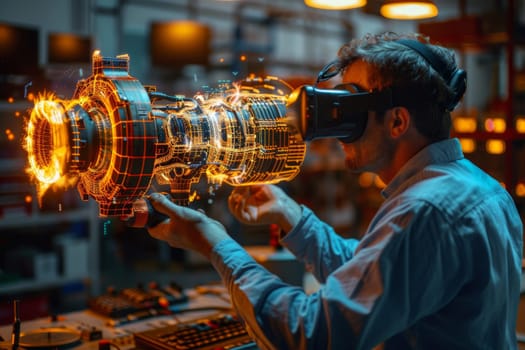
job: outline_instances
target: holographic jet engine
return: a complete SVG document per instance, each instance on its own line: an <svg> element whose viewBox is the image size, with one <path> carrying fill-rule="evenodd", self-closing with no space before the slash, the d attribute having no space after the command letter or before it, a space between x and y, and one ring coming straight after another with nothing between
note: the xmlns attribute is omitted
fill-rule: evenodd
<svg viewBox="0 0 525 350"><path fill-rule="evenodd" d="M50 187L76 185L81 198L85 200L92 198L99 204L99 215L125 217L133 214L133 203L147 194L154 178L160 184L169 185L171 196L176 203L184 205L191 201L192 187L205 173L210 183L225 183L235 186L277 182L291 179L296 176L304 159L306 147L300 133L286 122L286 103L289 92L286 84L279 85L276 78L253 78L221 90L197 94L191 98L178 95L173 96L158 92L154 87L145 86L129 74L129 57L125 55L108 58L96 51L93 55L92 75L78 82L73 97L68 101L51 96L41 96L35 103L28 121L25 147L28 154L29 171L35 179L40 194Z"/></svg>

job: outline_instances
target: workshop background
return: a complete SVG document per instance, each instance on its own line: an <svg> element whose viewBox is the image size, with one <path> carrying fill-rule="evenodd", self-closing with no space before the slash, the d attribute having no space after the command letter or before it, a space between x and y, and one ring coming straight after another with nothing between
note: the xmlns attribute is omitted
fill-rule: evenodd
<svg viewBox="0 0 525 350"><path fill-rule="evenodd" d="M187 288L219 279L211 266L196 255L171 248L153 239L142 229L129 228L116 218L99 218L97 203L81 201L75 187L63 192L49 192L38 203L34 185L26 171L27 163L24 148L24 121L35 97L44 92L55 92L59 97L70 98L78 81L91 75L91 54L99 49L102 56L130 55L130 75L166 93L190 96L201 89L225 81L236 81L249 75L278 77L294 87L314 83L318 71L335 57L339 47L352 38L387 31L425 33L432 39L456 50L460 64L468 73L468 89L462 103L453 113L455 135L460 137L466 155L500 181L514 197L522 214L525 206L525 2L521 0L435 0L440 15L430 19L404 20L384 18L379 11L382 1L372 0L363 8L348 10L327 10L310 8L301 0L259 1L229 0L3 0L0 8L0 324L8 324L12 319L9 301L16 297L21 299L22 316L27 319L85 308L88 298L111 289L150 283L174 283ZM382 200L380 194L383 184L372 174L351 175L345 171L341 152L336 142L326 140L309 143L305 161L298 177L281 185L297 200L308 205L322 218L333 225L345 237L359 237ZM223 223L240 243L266 254L274 250L270 227L245 227L234 220L227 211L226 199L231 189L228 184L210 190L204 183L198 185L200 196L199 206ZM276 267L285 277L300 283L308 283L306 274L287 257ZM164 26L182 24L192 27L194 39L165 35ZM520 317L521 332L525 335L525 311L522 306ZM9 31L17 31L16 45L9 44ZM16 60L9 59L9 47L16 47ZM73 49L65 49L69 39Z"/></svg>

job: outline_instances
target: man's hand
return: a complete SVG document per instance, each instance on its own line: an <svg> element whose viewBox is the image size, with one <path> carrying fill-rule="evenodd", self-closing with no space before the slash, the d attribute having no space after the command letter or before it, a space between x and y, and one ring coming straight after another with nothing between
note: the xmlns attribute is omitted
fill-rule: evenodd
<svg viewBox="0 0 525 350"><path fill-rule="evenodd" d="M229 208L232 214L240 221L247 224L270 224L274 223L280 226L285 232L289 232L299 221L301 217L301 207L293 200L281 189L274 185L257 185L248 187L238 187L234 189L228 199Z"/></svg>
<svg viewBox="0 0 525 350"><path fill-rule="evenodd" d="M173 247L192 250L197 252L209 259L210 254L214 246L221 241L230 238L223 225L217 221L210 218L200 211L177 205L161 194L155 193L150 196L150 201L155 210L165 215L169 218L155 226L148 228L149 234L154 238L165 241Z"/></svg>

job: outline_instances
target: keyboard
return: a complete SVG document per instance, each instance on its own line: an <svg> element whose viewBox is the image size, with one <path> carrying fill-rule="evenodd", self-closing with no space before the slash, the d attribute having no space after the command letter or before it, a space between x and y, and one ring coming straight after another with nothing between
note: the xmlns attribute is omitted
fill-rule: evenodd
<svg viewBox="0 0 525 350"><path fill-rule="evenodd" d="M258 349L253 341L248 334L241 321L234 315L227 313L222 313L215 316L158 328L136 333L133 334L136 347L140 349L167 350L191 350L195 349L204 350L213 350L217 349L232 350Z"/></svg>

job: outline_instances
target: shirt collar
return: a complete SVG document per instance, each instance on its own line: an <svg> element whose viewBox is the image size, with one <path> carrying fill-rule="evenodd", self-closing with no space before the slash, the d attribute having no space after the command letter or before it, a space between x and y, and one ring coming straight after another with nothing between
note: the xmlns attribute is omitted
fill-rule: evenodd
<svg viewBox="0 0 525 350"><path fill-rule="evenodd" d="M388 198L393 193L399 189L399 188L405 181L424 168L430 165L434 164L450 162L464 158L460 143L457 138L453 138L433 143L432 143L421 150L412 157L399 171L388 185L381 192L384 198Z"/></svg>

